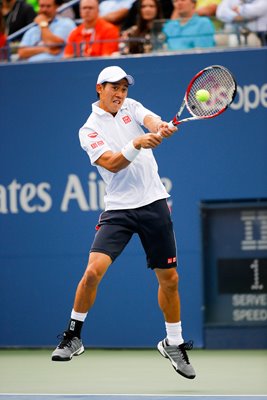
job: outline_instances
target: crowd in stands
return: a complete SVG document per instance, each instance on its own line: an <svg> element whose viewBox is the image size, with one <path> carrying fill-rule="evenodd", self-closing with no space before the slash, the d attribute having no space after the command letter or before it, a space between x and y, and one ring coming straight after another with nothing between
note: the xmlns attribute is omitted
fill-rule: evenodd
<svg viewBox="0 0 267 400"><path fill-rule="evenodd" d="M20 59L26 59L30 61L44 61L54 59L62 58L64 50L64 46L70 33L76 26L73 20L69 18L61 17L57 15L58 0L39 0L39 12L34 21L36 25L32 27L24 34L19 46L18 54Z"/></svg>
<svg viewBox="0 0 267 400"><path fill-rule="evenodd" d="M239 28L248 34L253 33L260 39L262 45L267 45L267 0L249 0L245 1L235 0L222 0L222 2L220 3L216 12L216 17L220 20L227 25L231 27L235 22Z"/></svg>
<svg viewBox="0 0 267 400"><path fill-rule="evenodd" d="M27 31L15 36L14 40L18 48L17 55L17 60L40 61L64 58L106 56L121 54L141 54L159 50L168 51L182 51L190 49L212 48L218 44L218 34L233 33L241 45L241 38L255 37L258 46L267 46L267 0L80 0L78 7L74 5L62 13L58 13L58 7L69 0L0 0L0 48L4 49L8 42L9 36L31 24ZM0 50L0 60L7 58L7 52Z"/></svg>
<svg viewBox="0 0 267 400"><path fill-rule="evenodd" d="M101 17L102 17L109 22L118 25L122 24L128 13L133 3L133 0L103 0L105 1L100 1L99 8L99 13Z"/></svg>
<svg viewBox="0 0 267 400"><path fill-rule="evenodd" d="M215 42L214 37L215 33L215 29L213 24L209 18L205 16L199 16L196 10L196 2L189 0L173 0L174 9L170 19L163 25L163 32L166 36L167 48L170 50L211 47L215 46Z"/></svg>
<svg viewBox="0 0 267 400"><path fill-rule="evenodd" d="M19 30L33 21L36 15L34 8L29 4L24 1L18 0L2 0L2 12L5 23L5 29L6 35L10 35L15 32ZM22 39L19 35L18 40Z"/></svg>
<svg viewBox="0 0 267 400"><path fill-rule="evenodd" d="M118 46L120 34L117 26L100 17L99 13L98 0L80 0L80 15L82 19L82 23L71 32L68 38L64 53L64 58L72 58L75 56L79 57L83 56L84 57L110 55L118 51Z"/></svg>
<svg viewBox="0 0 267 400"><path fill-rule="evenodd" d="M137 54L148 53L153 50L151 31L152 33L153 25L154 21L162 20L163 16L161 4L158 0L139 0L137 6L136 15L136 19L135 24L131 26L127 29L122 31L122 36L125 40L121 49L121 54ZM155 31L154 34L160 33L158 28L156 33Z"/></svg>
<svg viewBox="0 0 267 400"><path fill-rule="evenodd" d="M7 57L5 49L7 44L7 37L5 31L5 25L2 10L2 3L0 3L0 63L1 61L1 60L5 60ZM1 48L2 49L4 50L1 51Z"/></svg>

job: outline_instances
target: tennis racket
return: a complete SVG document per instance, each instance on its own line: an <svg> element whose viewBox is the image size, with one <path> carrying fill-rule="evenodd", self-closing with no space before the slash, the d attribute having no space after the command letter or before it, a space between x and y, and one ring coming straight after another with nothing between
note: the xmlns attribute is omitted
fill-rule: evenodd
<svg viewBox="0 0 267 400"><path fill-rule="evenodd" d="M187 88L183 101L179 110L171 122L169 122L169 126L176 126L182 123L194 120L214 118L223 113L233 101L235 97L237 85L235 79L230 71L225 67L218 65L213 65L205 68L196 74L190 82ZM208 90L210 96L208 100L204 102L198 101L196 97L197 92L202 89ZM191 116L191 117L180 119L182 113L185 108L185 106Z"/></svg>

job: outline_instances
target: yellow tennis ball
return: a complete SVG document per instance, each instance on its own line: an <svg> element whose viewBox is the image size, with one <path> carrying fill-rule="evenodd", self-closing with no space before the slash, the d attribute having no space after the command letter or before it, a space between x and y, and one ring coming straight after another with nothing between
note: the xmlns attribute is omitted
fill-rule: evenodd
<svg viewBox="0 0 267 400"><path fill-rule="evenodd" d="M196 99L200 102L206 102L208 101L210 97L210 93L206 90L205 89L201 89L196 92Z"/></svg>

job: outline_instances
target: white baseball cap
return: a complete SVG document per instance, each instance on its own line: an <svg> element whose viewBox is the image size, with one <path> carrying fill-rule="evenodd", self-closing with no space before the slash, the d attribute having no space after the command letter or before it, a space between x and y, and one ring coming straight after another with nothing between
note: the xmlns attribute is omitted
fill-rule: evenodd
<svg viewBox="0 0 267 400"><path fill-rule="evenodd" d="M101 84L105 82L111 82L109 83L117 82L124 78L126 78L128 82L129 86L134 84L134 78L130 75L126 74L126 72L121 68L117 66L109 66L111 67L104 68L100 73L97 80L97 84Z"/></svg>

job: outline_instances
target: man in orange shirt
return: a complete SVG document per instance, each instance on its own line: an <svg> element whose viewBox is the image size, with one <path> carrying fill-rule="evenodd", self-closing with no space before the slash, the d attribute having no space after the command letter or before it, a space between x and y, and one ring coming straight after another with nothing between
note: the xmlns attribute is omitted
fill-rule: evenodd
<svg viewBox="0 0 267 400"><path fill-rule="evenodd" d="M119 29L114 25L99 17L99 5L97 0L80 0L80 13L83 23L72 31L69 36L67 42L64 52L64 58L80 57L101 56L109 55L119 50L118 49Z"/></svg>

